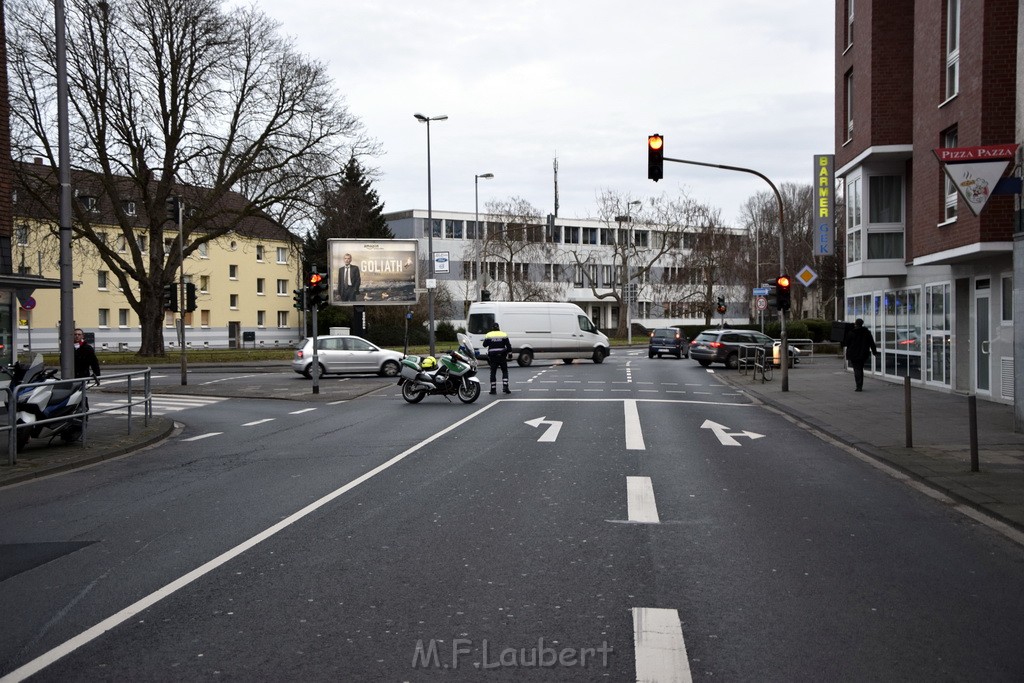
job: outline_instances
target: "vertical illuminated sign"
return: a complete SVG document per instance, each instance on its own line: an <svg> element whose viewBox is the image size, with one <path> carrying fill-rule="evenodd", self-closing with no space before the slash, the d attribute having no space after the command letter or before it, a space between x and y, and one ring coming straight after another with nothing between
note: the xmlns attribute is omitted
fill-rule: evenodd
<svg viewBox="0 0 1024 683"><path fill-rule="evenodd" d="M835 253L835 209L834 194L835 190L834 167L834 155L814 155L814 167L815 179L813 184L814 192L814 256L832 255Z"/></svg>

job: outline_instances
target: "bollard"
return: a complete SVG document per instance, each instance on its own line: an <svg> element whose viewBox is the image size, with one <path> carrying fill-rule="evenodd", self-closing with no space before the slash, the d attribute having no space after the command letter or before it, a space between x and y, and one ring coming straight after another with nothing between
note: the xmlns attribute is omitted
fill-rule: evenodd
<svg viewBox="0 0 1024 683"><path fill-rule="evenodd" d="M969 427L970 443L971 472L979 472L978 436L977 427L977 408L976 395L972 394L968 396Z"/></svg>
<svg viewBox="0 0 1024 683"><path fill-rule="evenodd" d="M904 404L905 426L905 444L906 448L913 448L912 423L911 398L911 381L909 375L904 378Z"/></svg>

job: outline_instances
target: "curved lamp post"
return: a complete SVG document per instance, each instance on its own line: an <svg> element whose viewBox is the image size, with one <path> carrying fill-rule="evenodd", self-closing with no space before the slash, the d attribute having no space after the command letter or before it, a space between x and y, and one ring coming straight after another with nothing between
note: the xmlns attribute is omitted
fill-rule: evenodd
<svg viewBox="0 0 1024 683"><path fill-rule="evenodd" d="M435 269L432 233L433 233L432 212L431 172L430 151L430 122L435 121L443 121L448 119L447 115L428 117L420 113L415 113L414 117L419 121L426 124L427 136L427 174L428 196L428 223L427 230L428 240L429 280L427 289L428 303L429 353L435 356L435 322L434 307Z"/></svg>
<svg viewBox="0 0 1024 683"><path fill-rule="evenodd" d="M491 173L486 173L482 174L475 174L475 225L477 237L477 292L476 301L482 301L482 295L483 285L481 284L483 275L482 264L482 257L484 245L484 233L480 228L478 202L478 182L480 178L491 179L495 176Z"/></svg>

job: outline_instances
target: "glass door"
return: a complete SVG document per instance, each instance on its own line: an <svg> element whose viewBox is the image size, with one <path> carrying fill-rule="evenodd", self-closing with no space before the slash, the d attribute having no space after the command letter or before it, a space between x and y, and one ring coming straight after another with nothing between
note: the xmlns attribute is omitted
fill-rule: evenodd
<svg viewBox="0 0 1024 683"><path fill-rule="evenodd" d="M978 279L975 285L975 340L973 357L975 366L975 392L987 394L991 392L990 353L989 355L990 337L990 281L986 279Z"/></svg>

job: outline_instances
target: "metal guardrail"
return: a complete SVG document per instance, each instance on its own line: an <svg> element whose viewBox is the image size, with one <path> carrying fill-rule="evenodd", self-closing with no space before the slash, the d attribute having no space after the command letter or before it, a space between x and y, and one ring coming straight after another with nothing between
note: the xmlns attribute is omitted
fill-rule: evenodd
<svg viewBox="0 0 1024 683"><path fill-rule="evenodd" d="M144 424L148 426L148 421L152 414L151 368L102 376L102 380L108 386L112 381L124 379L126 383L126 399L122 405L100 409L88 409L88 390L93 383L91 379L82 378L19 384L12 390L9 385L2 388L2 396L5 404L6 424L0 425L0 434L7 433L7 465L16 465L17 445L17 402L14 398L14 391L20 392L42 386L72 386L81 384L83 392L82 400L87 409L80 415L84 418L109 412L127 410L127 433L131 435L133 406L143 405L143 414ZM35 421L32 426L37 425L67 421L69 416L63 416ZM88 420L83 418L82 433L80 443L84 446L87 442ZM141 382L141 394L134 393Z"/></svg>

